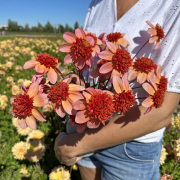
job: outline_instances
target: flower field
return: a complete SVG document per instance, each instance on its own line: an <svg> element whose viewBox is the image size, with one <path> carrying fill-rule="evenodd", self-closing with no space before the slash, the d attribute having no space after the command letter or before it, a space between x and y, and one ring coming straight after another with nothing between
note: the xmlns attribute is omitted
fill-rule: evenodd
<svg viewBox="0 0 180 180"><path fill-rule="evenodd" d="M11 114L10 95L19 95L22 81L27 87L31 82L31 80L35 72L34 69L23 70L23 66L25 62L36 57L36 55L45 52L56 58L59 58L61 62L61 66L59 68L64 75L70 71L70 69L64 67L63 62L65 54L59 51L59 47L64 43L61 39L48 39L14 38L8 39L0 40L0 180L18 180L22 179L39 180L44 180L48 179L53 180L69 179L76 180L81 180L80 176L75 165L68 167L61 165L55 157L54 150L54 143L56 136L61 132L66 130L57 116L53 111L53 107L49 104L40 109L47 120L46 122L37 121L37 130L32 130L28 127L23 129L17 124L17 118L13 118ZM172 118L171 123L167 128L165 133L162 152L161 153L160 169L162 177L164 174L164 179L180 179L180 167L179 163L180 159L180 118L179 109L177 108Z"/></svg>

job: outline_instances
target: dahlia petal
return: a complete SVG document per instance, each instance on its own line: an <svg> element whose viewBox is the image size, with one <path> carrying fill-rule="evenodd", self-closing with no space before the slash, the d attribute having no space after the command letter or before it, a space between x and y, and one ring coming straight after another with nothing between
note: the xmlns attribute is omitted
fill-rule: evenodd
<svg viewBox="0 0 180 180"><path fill-rule="evenodd" d="M72 112L72 106L71 102L67 99L65 100L63 100L62 103L63 108L65 111L66 112L71 115L72 114L71 110Z"/></svg>
<svg viewBox="0 0 180 180"><path fill-rule="evenodd" d="M117 48L116 47L113 43L109 42L106 42L106 44L110 50L114 53L116 53Z"/></svg>
<svg viewBox="0 0 180 180"><path fill-rule="evenodd" d="M85 107L86 101L84 100L79 100L74 104L73 108L76 110L85 110L86 106Z"/></svg>
<svg viewBox="0 0 180 180"><path fill-rule="evenodd" d="M82 133L86 128L86 124L80 124L78 125L77 126L77 131L78 133Z"/></svg>
<svg viewBox="0 0 180 180"><path fill-rule="evenodd" d="M104 90L102 91L112 96L115 94L107 90Z"/></svg>
<svg viewBox="0 0 180 180"><path fill-rule="evenodd" d="M11 95L10 100L11 106L12 104L13 102L14 104L14 99L16 99L17 95Z"/></svg>
<svg viewBox="0 0 180 180"><path fill-rule="evenodd" d="M112 52L108 51L103 51L99 53L98 56L102 59L108 60L112 60L112 58L114 55Z"/></svg>
<svg viewBox="0 0 180 180"><path fill-rule="evenodd" d="M123 86L123 90L127 91L130 90L129 81L128 83L127 77L127 73L125 73L122 78Z"/></svg>
<svg viewBox="0 0 180 180"><path fill-rule="evenodd" d="M29 128L35 130L37 129L37 126L35 118L32 116L28 117L26 117L26 123Z"/></svg>
<svg viewBox="0 0 180 180"><path fill-rule="evenodd" d="M36 72L40 73L44 73L45 69L45 66L40 64L37 64L35 67Z"/></svg>
<svg viewBox="0 0 180 180"><path fill-rule="evenodd" d="M86 64L90 67L92 66L94 62L93 61L93 56L90 56L89 59L86 60Z"/></svg>
<svg viewBox="0 0 180 180"><path fill-rule="evenodd" d="M39 88L39 82L37 81L31 84L27 93L29 96L30 97L34 97L38 94Z"/></svg>
<svg viewBox="0 0 180 180"><path fill-rule="evenodd" d="M118 44L119 44L125 48L129 45L131 44L125 39L121 38L118 40Z"/></svg>
<svg viewBox="0 0 180 180"><path fill-rule="evenodd" d="M81 91L85 90L85 87L79 85L73 84L69 84L69 92L73 93L75 91Z"/></svg>
<svg viewBox="0 0 180 180"><path fill-rule="evenodd" d="M86 92L87 90L91 95L96 94L97 94L96 90L94 88L88 87L90 88L86 88Z"/></svg>
<svg viewBox="0 0 180 180"><path fill-rule="evenodd" d="M157 31L155 29L149 28L147 32L152 35L155 36L157 35Z"/></svg>
<svg viewBox="0 0 180 180"><path fill-rule="evenodd" d="M33 98L33 106L37 107L41 107L46 105L47 103L48 105L48 94L40 93L42 94L39 94Z"/></svg>
<svg viewBox="0 0 180 180"><path fill-rule="evenodd" d="M68 41L66 42L73 44L71 43L76 42L76 36L71 32L65 32L63 35L64 40Z"/></svg>
<svg viewBox="0 0 180 180"><path fill-rule="evenodd" d="M153 106L153 105L149 107L148 107L144 114L145 115L151 111Z"/></svg>
<svg viewBox="0 0 180 180"><path fill-rule="evenodd" d="M59 74L60 78L63 80L64 80L64 76L63 75L59 69L55 67L54 69L57 74Z"/></svg>
<svg viewBox="0 0 180 180"><path fill-rule="evenodd" d="M161 65L158 65L156 70L156 74L159 79L161 78Z"/></svg>
<svg viewBox="0 0 180 180"><path fill-rule="evenodd" d="M84 91L82 92L84 97L85 97L86 100L89 100L91 98L91 94L88 93Z"/></svg>
<svg viewBox="0 0 180 180"><path fill-rule="evenodd" d="M50 66L50 68L47 74L49 81L53 84L55 84L57 81L57 75L56 71L52 68Z"/></svg>
<svg viewBox="0 0 180 180"><path fill-rule="evenodd" d="M101 33L103 34L100 34L98 38L102 41L104 41L102 42L106 41L107 34L105 33Z"/></svg>
<svg viewBox="0 0 180 180"><path fill-rule="evenodd" d="M140 85L141 84L145 82L147 78L147 74L145 73L139 73L137 77L137 81Z"/></svg>
<svg viewBox="0 0 180 180"><path fill-rule="evenodd" d="M56 113L62 118L66 115L66 113L62 106L58 106L60 107L55 108Z"/></svg>
<svg viewBox="0 0 180 180"><path fill-rule="evenodd" d="M75 122L77 123L82 124L90 120L90 118L87 114L86 110L82 110L84 111L78 111L75 118Z"/></svg>
<svg viewBox="0 0 180 180"><path fill-rule="evenodd" d="M59 50L62 52L70 52L71 50L70 51L71 45L72 44L64 44L62 45L61 45Z"/></svg>
<svg viewBox="0 0 180 180"><path fill-rule="evenodd" d="M32 83L36 81L36 76L35 75L33 76L31 82L32 80Z"/></svg>
<svg viewBox="0 0 180 180"><path fill-rule="evenodd" d="M69 52L66 56L65 55L64 62L68 63L72 63L73 62L72 57L70 53Z"/></svg>
<svg viewBox="0 0 180 180"><path fill-rule="evenodd" d="M93 120L92 122L91 120L87 122L87 127L91 129L98 128L100 124L100 122L98 120L96 121Z"/></svg>
<svg viewBox="0 0 180 180"><path fill-rule="evenodd" d="M159 39L159 37L158 36L154 36L149 39L149 43L153 43Z"/></svg>
<svg viewBox="0 0 180 180"><path fill-rule="evenodd" d="M89 42L91 46L94 46L95 45L94 38L90 36L86 36L86 38L85 39Z"/></svg>
<svg viewBox="0 0 180 180"><path fill-rule="evenodd" d="M80 99L84 99L84 98L81 93L80 93L76 92L78 93L73 93L69 94L69 98L73 105L76 103L74 102L78 102L76 101Z"/></svg>
<svg viewBox="0 0 180 180"><path fill-rule="evenodd" d="M86 62L85 59L79 58L75 60L75 66L79 68L81 71L85 65Z"/></svg>
<svg viewBox="0 0 180 180"><path fill-rule="evenodd" d="M28 61L24 64L23 68L25 69L29 69L34 68L37 64L41 64L39 62L34 59Z"/></svg>
<svg viewBox="0 0 180 180"><path fill-rule="evenodd" d="M95 78L99 76L100 75L98 66L97 68L96 68L92 71L90 76L91 78Z"/></svg>
<svg viewBox="0 0 180 180"><path fill-rule="evenodd" d="M153 105L153 101L151 97L146 98L142 103L142 106L147 107L149 107Z"/></svg>
<svg viewBox="0 0 180 180"><path fill-rule="evenodd" d="M126 33L121 33L121 36L124 37Z"/></svg>
<svg viewBox="0 0 180 180"><path fill-rule="evenodd" d="M114 88L117 93L121 93L122 92L122 88L123 84L121 79L119 77L115 76L112 78L113 86Z"/></svg>
<svg viewBox="0 0 180 180"><path fill-rule="evenodd" d="M37 119L40 121L46 121L46 120L42 114L37 108L33 108L32 111L32 115Z"/></svg>
<svg viewBox="0 0 180 180"><path fill-rule="evenodd" d="M113 70L113 67L112 62L108 62L104 64L100 67L99 71L101 74L105 74Z"/></svg>
<svg viewBox="0 0 180 180"><path fill-rule="evenodd" d="M79 28L75 30L75 33L76 37L81 38L85 38L85 33L82 28Z"/></svg>
<svg viewBox="0 0 180 180"><path fill-rule="evenodd" d="M97 39L97 45L101 45L102 43L103 42L99 39Z"/></svg>
<svg viewBox="0 0 180 180"><path fill-rule="evenodd" d="M21 128L25 129L27 127L26 120L24 119L18 119L18 123Z"/></svg>
<svg viewBox="0 0 180 180"><path fill-rule="evenodd" d="M147 21L146 22L147 24L154 29L155 29L155 27L151 22Z"/></svg>
<svg viewBox="0 0 180 180"><path fill-rule="evenodd" d="M115 69L113 69L111 75L111 77L115 76L120 77L122 76L121 72L119 72Z"/></svg>
<svg viewBox="0 0 180 180"><path fill-rule="evenodd" d="M156 44L154 48L155 49L157 49L158 48L160 44L160 40L159 39L156 43Z"/></svg>
<svg viewBox="0 0 180 180"><path fill-rule="evenodd" d="M138 73L137 71L133 70L129 73L128 78L128 80L131 81L137 77Z"/></svg>
<svg viewBox="0 0 180 180"><path fill-rule="evenodd" d="M46 73L40 73L36 72L35 75L35 76L39 78L40 77L44 75Z"/></svg>
<svg viewBox="0 0 180 180"><path fill-rule="evenodd" d="M144 83L143 85L142 83L142 87L151 95L154 95L155 91L152 86L148 83Z"/></svg>
<svg viewBox="0 0 180 180"><path fill-rule="evenodd" d="M155 78L154 74L154 70L152 70L152 71L148 73L147 79L152 82L156 80L153 78Z"/></svg>
<svg viewBox="0 0 180 180"><path fill-rule="evenodd" d="M100 47L97 45L95 45L94 49L97 54L101 53L100 52Z"/></svg>

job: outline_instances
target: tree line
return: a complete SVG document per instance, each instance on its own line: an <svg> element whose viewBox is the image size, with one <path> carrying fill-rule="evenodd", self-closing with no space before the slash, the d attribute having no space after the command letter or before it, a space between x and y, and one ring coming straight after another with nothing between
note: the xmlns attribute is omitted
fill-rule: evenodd
<svg viewBox="0 0 180 180"><path fill-rule="evenodd" d="M48 20L44 27L39 21L37 25L38 26L35 26L29 27L29 24L27 24L23 27L24 26L18 25L19 24L15 21L12 21L10 18L8 21L8 31L11 32L41 32L62 33L69 31L70 32L74 32L75 30L75 29L79 28L79 23L76 21L73 28L71 27L67 24L64 26L60 24L56 24L54 27Z"/></svg>

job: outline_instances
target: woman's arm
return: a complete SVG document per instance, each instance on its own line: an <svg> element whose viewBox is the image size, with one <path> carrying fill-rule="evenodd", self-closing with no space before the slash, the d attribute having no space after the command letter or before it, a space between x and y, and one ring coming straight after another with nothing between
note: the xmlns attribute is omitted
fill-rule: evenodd
<svg viewBox="0 0 180 180"><path fill-rule="evenodd" d="M123 115L118 115L111 119L107 125L102 127L102 126L96 129L88 129L84 131L84 132L80 134L78 133L67 135L60 139L57 138L55 147L56 151L56 155L60 153L61 159L64 163L63 158L66 157L72 158L82 154L86 153L100 149L109 147L117 145L131 140L142 136L167 126L170 122L172 115L180 100L180 94L176 93L166 92L165 95L165 99L162 107L157 109L153 108L152 111L145 115L144 114L147 108L140 106L132 107L129 112Z"/></svg>

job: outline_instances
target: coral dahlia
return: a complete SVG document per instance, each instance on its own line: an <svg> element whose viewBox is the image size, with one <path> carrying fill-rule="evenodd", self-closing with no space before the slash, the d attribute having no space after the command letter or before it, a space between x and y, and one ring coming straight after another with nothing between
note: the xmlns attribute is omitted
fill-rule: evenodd
<svg viewBox="0 0 180 180"><path fill-rule="evenodd" d="M12 114L13 116L18 118L18 123L21 128L26 128L27 126L32 129L36 129L36 123L35 118L41 121L46 121L46 120L41 113L36 107L41 107L47 104L48 102L47 94L41 93L42 94L38 94L39 89L39 85L38 81L35 82L30 85L28 92L25 88L24 90L24 94L14 95L11 96L10 100L13 107Z"/></svg>

